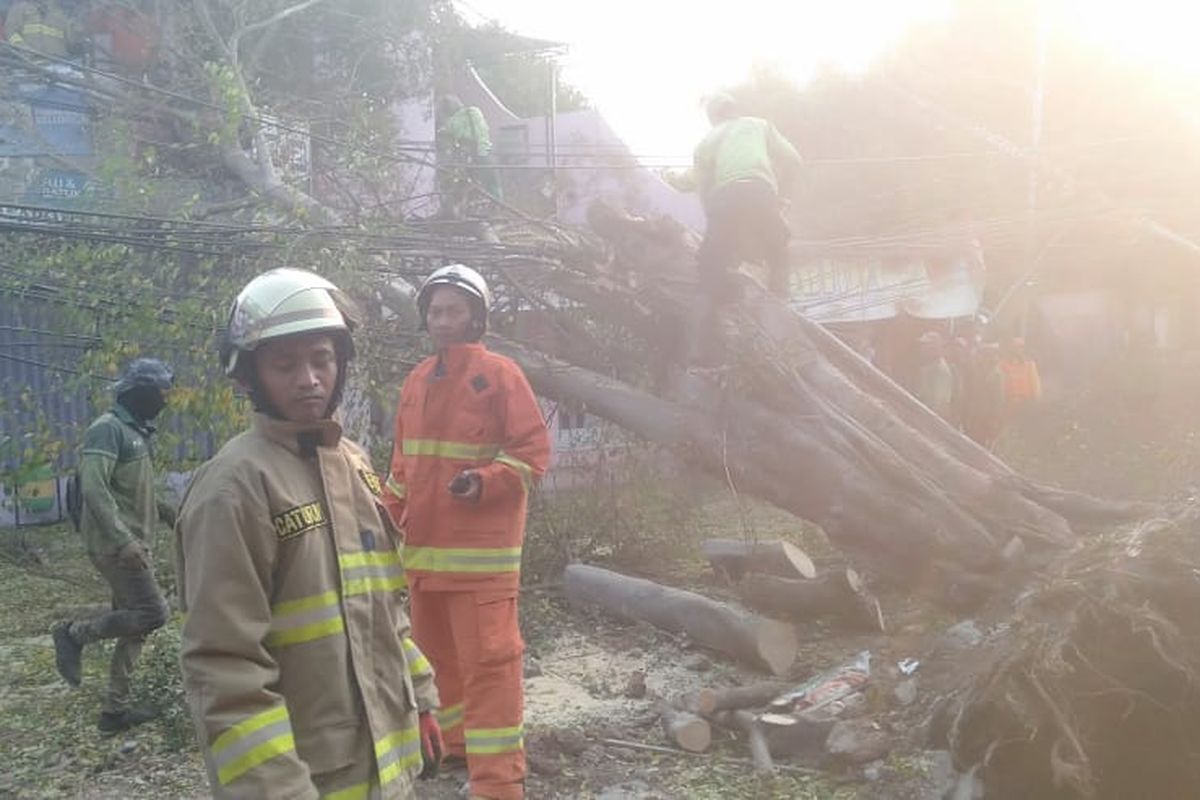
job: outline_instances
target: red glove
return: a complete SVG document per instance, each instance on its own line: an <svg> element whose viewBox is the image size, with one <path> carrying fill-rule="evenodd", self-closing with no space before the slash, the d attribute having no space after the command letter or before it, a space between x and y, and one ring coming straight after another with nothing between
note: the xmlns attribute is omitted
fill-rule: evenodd
<svg viewBox="0 0 1200 800"><path fill-rule="evenodd" d="M445 748L443 736L435 714L431 712L420 712L419 717L419 729L423 762L423 766L418 778L429 779L437 775Z"/></svg>

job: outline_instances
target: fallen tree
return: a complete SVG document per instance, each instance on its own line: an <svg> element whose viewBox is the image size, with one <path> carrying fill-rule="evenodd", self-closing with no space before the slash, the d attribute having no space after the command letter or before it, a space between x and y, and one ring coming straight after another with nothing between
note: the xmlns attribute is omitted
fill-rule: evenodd
<svg viewBox="0 0 1200 800"><path fill-rule="evenodd" d="M1111 502L1040 485L1018 474L939 418L828 332L770 296L749 276L741 275L723 317L728 369L715 376L684 375L680 368L688 317L698 300L694 276L694 240L668 223L631 220L611 212L598 218L603 242L564 233L539 259L513 257L491 275L568 334L549 348L544 337L526 341L496 340L495 346L518 360L541 395L573 401L639 435L677 451L688 464L709 473L735 491L757 496L818 525L855 566L900 585L926 587L936 582L935 563L978 575L1005 568L1004 548L1017 537L1032 555L1070 548L1081 532L1143 516L1155 509L1147 504ZM614 333L609 345L600 347L592 334L601 325Z"/></svg>

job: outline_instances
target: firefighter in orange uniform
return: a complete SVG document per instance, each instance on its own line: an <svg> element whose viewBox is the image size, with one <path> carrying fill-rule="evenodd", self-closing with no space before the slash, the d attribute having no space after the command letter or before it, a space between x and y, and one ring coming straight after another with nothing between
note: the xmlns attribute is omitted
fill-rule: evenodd
<svg viewBox="0 0 1200 800"><path fill-rule="evenodd" d="M528 491L549 466L550 444L543 416L524 374L510 359L488 351L482 343L492 296L481 275L459 264L435 271L421 287L417 300L422 322L437 351L413 370L401 389L391 470L384 495L387 508L404 532L404 562L409 583L414 639L433 664L442 705L439 715L449 754L467 759L471 799L512 800L524 797L522 642L518 626L517 595Z"/></svg>

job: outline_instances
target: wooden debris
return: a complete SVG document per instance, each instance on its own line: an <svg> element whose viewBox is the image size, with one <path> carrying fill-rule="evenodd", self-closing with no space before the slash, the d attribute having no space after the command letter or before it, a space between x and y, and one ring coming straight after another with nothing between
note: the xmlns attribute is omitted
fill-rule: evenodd
<svg viewBox="0 0 1200 800"><path fill-rule="evenodd" d="M830 616L841 617L856 627L885 633L886 627L880 604L852 568L825 573L815 580L790 580L769 575L750 574L741 582L740 593L749 606L767 614L793 619L814 619Z"/></svg>
<svg viewBox="0 0 1200 800"><path fill-rule="evenodd" d="M817 574L812 559L797 546L789 542L779 540L755 542L721 538L706 539L701 546L702 552L718 574L726 577L732 582L739 582L747 572L758 572L793 579L813 579Z"/></svg>
<svg viewBox="0 0 1200 800"><path fill-rule="evenodd" d="M571 564L564 571L564 589L568 601L577 607L597 607L621 618L647 622L665 630L687 634L695 642L777 675L785 673L794 661L799 648L794 628L789 624L766 618L694 593L663 586L649 581L582 564Z"/></svg>

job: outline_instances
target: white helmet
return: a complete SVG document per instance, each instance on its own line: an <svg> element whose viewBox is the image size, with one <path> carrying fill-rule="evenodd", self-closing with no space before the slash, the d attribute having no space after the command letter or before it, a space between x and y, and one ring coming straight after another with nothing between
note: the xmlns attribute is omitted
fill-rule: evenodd
<svg viewBox="0 0 1200 800"><path fill-rule="evenodd" d="M473 306L477 306L476 312L476 338L481 337L486 330L488 318L492 303L492 295L484 278L476 271L462 264L453 264L441 268L432 273L423 283L417 295L417 304L419 312L421 329L426 329L426 318L433 291L440 286L451 286L462 290L477 301Z"/></svg>
<svg viewBox="0 0 1200 800"><path fill-rule="evenodd" d="M238 368L239 352L252 352L266 341L296 334L326 331L343 333L353 350L349 335L355 326L352 310L353 304L334 284L311 272L290 268L278 268L266 272L250 281L237 296L231 310L226 341L222 347L221 361L227 375L233 375Z"/></svg>

